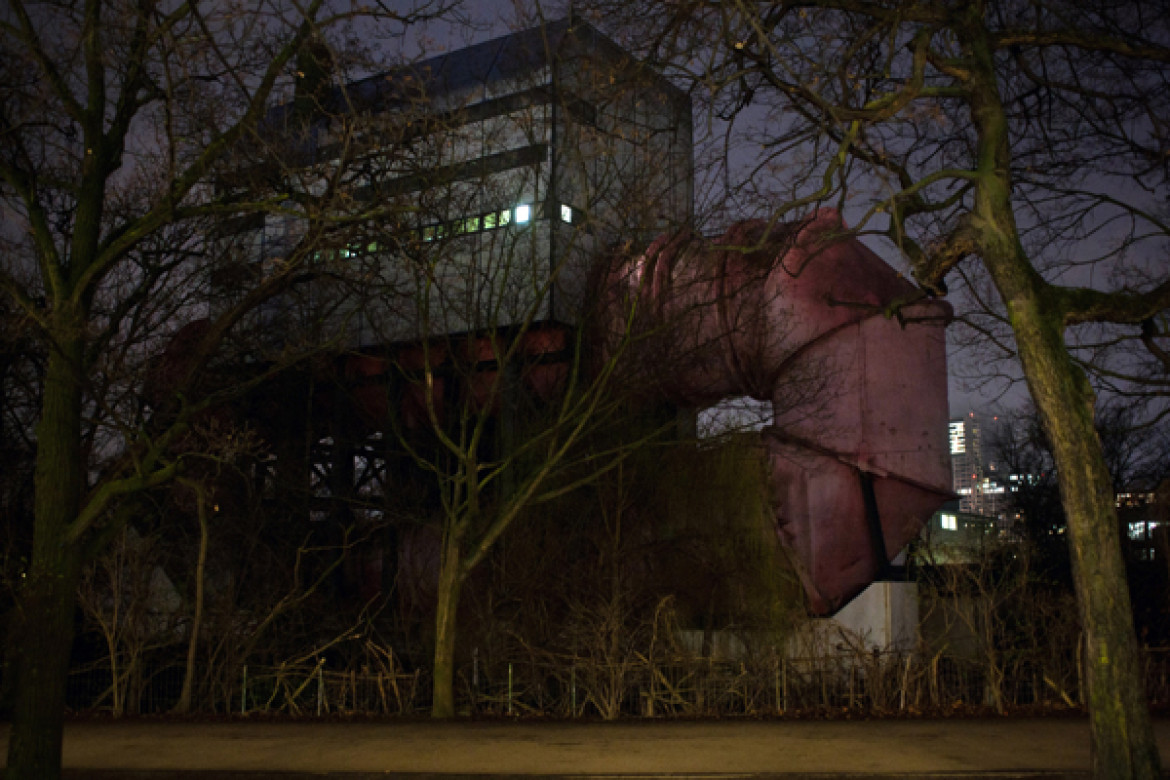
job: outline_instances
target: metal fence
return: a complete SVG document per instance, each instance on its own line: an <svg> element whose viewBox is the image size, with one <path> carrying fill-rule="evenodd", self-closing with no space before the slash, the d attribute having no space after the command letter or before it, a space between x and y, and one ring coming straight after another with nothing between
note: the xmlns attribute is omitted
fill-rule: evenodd
<svg viewBox="0 0 1170 780"><path fill-rule="evenodd" d="M846 653L800 658L773 656L747 661L724 661L690 656L649 660L640 656L619 664L595 664L583 658L563 658L554 662L531 660L480 663L478 659L458 670L456 695L460 713L492 715L543 715L564 717L713 716L733 715L929 713L965 708L992 708L1002 711L1038 707L1080 707L1085 700L1084 681L1078 665L1025 655L993 662L918 653ZM192 709L202 712L267 713L300 716L351 715L388 716L422 714L430 710L431 682L427 669L372 671L368 668L330 669L323 661L315 664L241 666L235 681L213 697L196 698ZM138 672L132 684L124 684L118 709L126 713L165 713L178 701L183 679L182 668L166 667ZM73 674L68 691L69 706L76 711L111 711L115 705L109 670L97 667ZM1142 662L1148 698L1154 706L1170 706L1170 648L1144 649Z"/></svg>

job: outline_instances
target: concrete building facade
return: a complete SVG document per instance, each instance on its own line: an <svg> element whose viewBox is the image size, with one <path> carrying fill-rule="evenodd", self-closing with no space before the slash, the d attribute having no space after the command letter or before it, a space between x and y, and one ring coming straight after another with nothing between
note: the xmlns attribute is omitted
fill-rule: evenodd
<svg viewBox="0 0 1170 780"><path fill-rule="evenodd" d="M264 308L259 326L280 330L286 337L305 327L344 333L347 348L368 349L427 337L556 323L573 326L579 319L592 262L616 244L647 241L690 222L693 197L691 104L688 96L584 22L571 17L344 84L316 88L307 119L295 100L269 118L275 133L301 139L292 157L300 187L319 195L336 185L371 219L331 230L329 249L315 250L312 260L344 269L331 281L319 280L308 290L284 295ZM238 262L266 267L282 262L315 226L300 216L274 211L228 234ZM220 290L216 300L230 303L230 290Z"/></svg>

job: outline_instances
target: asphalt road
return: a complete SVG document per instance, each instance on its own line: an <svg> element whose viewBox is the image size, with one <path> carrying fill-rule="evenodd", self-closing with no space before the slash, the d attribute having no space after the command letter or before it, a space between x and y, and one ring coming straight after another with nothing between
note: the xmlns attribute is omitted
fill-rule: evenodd
<svg viewBox="0 0 1170 780"><path fill-rule="evenodd" d="M70 723L65 730L64 761L69 777L99 780L193 780L207 777L276 780L295 778L443 777L521 776L632 777L857 777L1084 777L1090 762L1088 721L1083 718L1049 718L834 721L632 721L612 723L516 722L220 722L102 721ZM1170 720L1155 721L1161 756L1170 764ZM0 726L0 744L6 751L8 726Z"/></svg>

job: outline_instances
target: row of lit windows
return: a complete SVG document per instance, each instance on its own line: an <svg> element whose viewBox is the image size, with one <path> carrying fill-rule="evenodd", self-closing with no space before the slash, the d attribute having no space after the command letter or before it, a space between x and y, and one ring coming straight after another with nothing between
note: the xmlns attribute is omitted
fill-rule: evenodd
<svg viewBox="0 0 1170 780"><path fill-rule="evenodd" d="M457 236L494 230L512 225L525 225L538 217L537 207L530 204L520 204L515 207L413 229L405 233L405 241L414 243L435 241ZM312 255L314 260L352 257L365 254L373 254L387 247L375 241L367 244L360 242L337 249L320 250ZM566 224L573 224L577 218L576 210L567 204L559 204L559 219Z"/></svg>
<svg viewBox="0 0 1170 780"><path fill-rule="evenodd" d="M511 208L433 225L410 231L408 239L427 242L454 236L493 230L514 224L519 225L526 224L537 218L547 216L536 206L529 204L521 204ZM567 204L559 204L558 215L561 221L571 225L575 220L575 209Z"/></svg>
<svg viewBox="0 0 1170 780"><path fill-rule="evenodd" d="M1155 503L1156 499L1155 493L1151 492L1124 492L1115 494L1116 507L1137 507Z"/></svg>
<svg viewBox="0 0 1170 780"><path fill-rule="evenodd" d="M947 531L959 531L962 525L962 530L974 530L978 531L981 527L987 533L992 533L993 530L990 518L976 519L963 519L961 523L959 516L951 513L941 513L938 515L939 521L939 529Z"/></svg>
<svg viewBox="0 0 1170 780"><path fill-rule="evenodd" d="M1006 492L1004 485L992 483L988 479L984 479L983 484L973 486L975 487L965 486L957 488L958 493L964 495L978 494L983 495L998 495ZM1012 492L1018 492L1014 486Z"/></svg>
<svg viewBox="0 0 1170 780"><path fill-rule="evenodd" d="M1146 540L1150 539L1153 533L1162 525L1156 521L1143 520L1128 523L1128 536L1130 540L1137 541Z"/></svg>

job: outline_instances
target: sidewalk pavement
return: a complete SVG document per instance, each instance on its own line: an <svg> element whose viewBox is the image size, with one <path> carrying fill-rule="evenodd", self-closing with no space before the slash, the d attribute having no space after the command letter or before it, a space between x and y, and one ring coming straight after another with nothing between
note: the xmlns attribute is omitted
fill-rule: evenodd
<svg viewBox="0 0 1170 780"><path fill-rule="evenodd" d="M306 722L238 721L202 723L139 720L74 722L65 727L64 764L71 778L258 778L473 777L477 776L742 777L1084 777L1090 764L1089 730L1086 718L1033 718L830 721L627 721L612 723L548 722L433 722L401 721ZM1158 719L1155 728L1163 761L1170 764L1170 720ZM0 726L0 746L6 755L8 726Z"/></svg>

